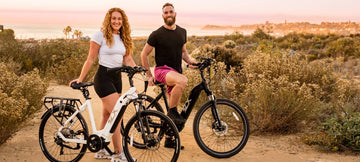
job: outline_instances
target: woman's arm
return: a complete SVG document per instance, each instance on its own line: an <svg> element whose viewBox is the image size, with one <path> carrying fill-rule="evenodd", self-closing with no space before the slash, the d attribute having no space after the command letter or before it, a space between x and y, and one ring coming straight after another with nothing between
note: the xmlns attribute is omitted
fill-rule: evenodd
<svg viewBox="0 0 360 162"><path fill-rule="evenodd" d="M100 45L92 41L90 41L90 47L89 54L86 61L85 62L82 68L81 74L80 74L79 78L72 81L71 81L69 85L74 82L81 83L90 69L91 67L94 63L97 58L100 47Z"/></svg>

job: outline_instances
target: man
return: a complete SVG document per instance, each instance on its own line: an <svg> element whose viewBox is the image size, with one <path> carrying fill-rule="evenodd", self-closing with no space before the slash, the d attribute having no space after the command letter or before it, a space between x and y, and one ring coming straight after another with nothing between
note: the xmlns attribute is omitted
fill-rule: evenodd
<svg viewBox="0 0 360 162"><path fill-rule="evenodd" d="M169 105L170 109L167 115L173 120L175 124L180 124L186 121L178 112L177 109L177 105L179 104L183 91L187 84L188 79L182 74L182 70L181 66L182 60L189 64L189 67L196 68L191 64L196 64L197 62L192 61L186 49L186 40L187 42L186 30L175 24L176 17L176 13L174 7L171 3L165 3L162 8L162 16L164 20L164 25L159 28L151 33L145 46L141 54L142 65L147 69L149 69L149 62L147 57L155 47L155 56L156 66L154 71L155 79L150 70L146 72L149 79L150 85L154 85L155 80L163 83L167 85L167 93L169 96ZM165 147L175 147L174 143L171 143L171 138L166 138Z"/></svg>

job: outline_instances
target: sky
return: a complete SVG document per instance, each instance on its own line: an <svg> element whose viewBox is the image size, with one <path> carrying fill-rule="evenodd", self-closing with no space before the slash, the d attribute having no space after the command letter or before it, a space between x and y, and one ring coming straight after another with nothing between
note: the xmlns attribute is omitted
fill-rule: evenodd
<svg viewBox="0 0 360 162"><path fill-rule="evenodd" d="M265 23L265 21L276 23L288 22L305 21L313 23L319 23L323 21L340 22L349 21L360 22L360 0L258 0L250 0L246 1L242 0L0 0L0 24L45 24L72 25L101 25L107 10L113 7L119 7L125 11L129 19L131 26L159 26L163 24L161 13L161 8L164 3L169 2L174 4L177 15L177 24L185 26L203 26L208 24L215 25L222 25L237 26L245 24L256 24Z"/></svg>

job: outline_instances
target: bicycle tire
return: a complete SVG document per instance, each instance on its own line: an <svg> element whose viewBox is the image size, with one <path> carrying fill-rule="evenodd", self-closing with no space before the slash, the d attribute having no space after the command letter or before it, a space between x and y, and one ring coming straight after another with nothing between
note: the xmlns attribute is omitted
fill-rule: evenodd
<svg viewBox="0 0 360 162"><path fill-rule="evenodd" d="M248 120L244 111L240 106L233 102L229 100L225 99L217 99L216 102L217 111L224 130L216 129L214 123L215 125L215 120L212 111L212 102L207 102L199 109L194 118L193 127L193 131L195 139L200 148L206 153L211 156L218 158L228 158L235 155L243 149L246 144L249 137L249 124Z"/></svg>
<svg viewBox="0 0 360 162"><path fill-rule="evenodd" d="M154 110L162 112L164 112L163 108L161 106L158 102L153 102L155 103L150 106L150 103L154 101L154 98L145 94L138 94L138 98L137 100L141 102L144 107L144 109L149 110ZM120 130L122 135L124 135L125 124L129 121L129 120L136 112L135 108L133 106L133 100L129 102L129 103L126 107L126 109L123 116L123 120L121 120L121 128Z"/></svg>
<svg viewBox="0 0 360 162"><path fill-rule="evenodd" d="M146 121L145 120L149 121L150 132L145 132L145 137L149 140L147 144L141 142L141 145L134 146L128 139L133 139L139 142L139 141L143 141L142 135L139 124L139 120L136 115L131 118L127 124L124 131L123 142L123 147L125 155L131 161L133 161L133 157L137 159L137 161L177 161L180 153L180 138L179 133L176 126L171 119L162 113L158 111L150 110L145 110L140 113L140 120ZM165 140L164 135L170 135L174 137L176 144L175 148L166 148L160 145L164 145Z"/></svg>
<svg viewBox="0 0 360 162"><path fill-rule="evenodd" d="M85 144L71 143L67 143L61 140L56 134L58 130L64 123L75 111L71 105L66 105L61 110L59 105L55 105L55 106L44 113L39 129L39 143L42 151L46 157L50 161L56 162L67 161L79 161L84 155L87 149L87 145ZM86 122L81 114L77 114L76 117L77 120L73 120L73 126L67 130L69 136L73 136L73 138L82 138L86 140L88 136L88 128ZM54 119L57 118L58 120Z"/></svg>

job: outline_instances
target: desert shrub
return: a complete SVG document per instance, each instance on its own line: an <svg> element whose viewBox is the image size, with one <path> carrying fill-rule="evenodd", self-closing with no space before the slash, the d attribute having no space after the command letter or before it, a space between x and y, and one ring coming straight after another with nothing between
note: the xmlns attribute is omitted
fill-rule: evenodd
<svg viewBox="0 0 360 162"><path fill-rule="evenodd" d="M311 54L307 55L306 54L306 58L308 62L309 62L313 61L317 59L317 55Z"/></svg>
<svg viewBox="0 0 360 162"><path fill-rule="evenodd" d="M278 78L274 78L271 80L264 78L260 78L251 83L248 83L244 92L240 95L236 97L234 95L233 99L240 98L240 103L244 103L243 107L246 111L252 126L252 131L269 132L274 132L281 133L298 131L300 123L307 118L310 113L317 107L318 101L311 93L311 88L305 84L300 85L299 82L290 82L287 76L281 76Z"/></svg>
<svg viewBox="0 0 360 162"><path fill-rule="evenodd" d="M348 37L342 37L344 38L340 38L328 44L326 48L326 54L330 57L335 57L333 58L340 57L344 57L346 61L348 57L353 56L359 57L360 56L360 52L357 46L356 45L354 38Z"/></svg>
<svg viewBox="0 0 360 162"><path fill-rule="evenodd" d="M81 69L87 57L89 49L89 43L75 42L59 39L53 40L44 40L33 42L28 43L19 41L7 42L1 42L2 48L0 48L0 60L7 62L15 62L19 63L20 67L20 71L17 73L26 73L31 71L35 68L39 69L39 73L41 77L57 80L61 84L67 84L71 80L78 77L81 71ZM92 68L89 73L85 79L85 81L90 80L95 73L96 68ZM97 63L96 64L92 67L96 67Z"/></svg>
<svg viewBox="0 0 360 162"><path fill-rule="evenodd" d="M280 48L285 48L285 49L289 48L293 50L307 50L311 47L312 43L313 34L308 34L296 33L292 32L294 33L290 33L282 37L280 37L275 40ZM315 39L315 41L317 40L319 39Z"/></svg>
<svg viewBox="0 0 360 162"><path fill-rule="evenodd" d="M27 107L28 107L28 102L24 99L15 99L11 97L9 97L6 93L2 93L0 89L0 108L1 106L0 113L0 144L4 143L17 129L19 126L22 114L21 111Z"/></svg>
<svg viewBox="0 0 360 162"><path fill-rule="evenodd" d="M69 81L78 77L81 71L81 69L87 57L89 49L89 43L80 43L72 42L60 39L56 40L51 40L47 42L40 43L38 48L38 52L33 52L32 58L36 58L32 63L37 67L42 67L41 69L45 77L50 77L51 79L55 79L58 83L63 84L68 84ZM90 80L95 73L97 62L88 73L84 81Z"/></svg>
<svg viewBox="0 0 360 162"><path fill-rule="evenodd" d="M238 75L234 78L235 84L232 95L234 100L241 104L247 111L251 124L256 127L252 130L271 132L288 132L294 130L298 130L301 122L306 120L312 112L317 111L318 107L321 102L327 102L333 97L332 95L336 88L336 76L333 75L330 68L325 68L324 64L318 63L308 64L305 59L301 59L300 55L291 56L286 54L277 53L272 55L264 53L258 53L246 57L243 68Z"/></svg>
<svg viewBox="0 0 360 162"><path fill-rule="evenodd" d="M256 39L259 40L268 40L273 39L272 35L271 37L269 33L265 33L264 29L265 30L266 29L258 27L252 34L251 36Z"/></svg>
<svg viewBox="0 0 360 162"><path fill-rule="evenodd" d="M57 63L52 66L51 71L52 79L54 79L60 84L67 84L72 80L78 77L80 74L84 63L87 58L87 54L82 54L80 55L75 53L71 53L66 56L72 59L60 59ZM97 66L98 66L98 62L96 61L84 79L84 81L91 81L96 72Z"/></svg>
<svg viewBox="0 0 360 162"><path fill-rule="evenodd" d="M13 62L9 69L5 63L0 62L0 122L0 143L2 143L15 132L20 125L24 121L35 112L41 108L41 100L45 94L48 84L41 79L38 70L34 70L28 73L24 74L20 76L16 75L11 69L13 69Z"/></svg>
<svg viewBox="0 0 360 162"><path fill-rule="evenodd" d="M224 47L227 48L232 49L236 47L236 43L234 41L230 40L226 40L223 44Z"/></svg>
<svg viewBox="0 0 360 162"><path fill-rule="evenodd" d="M213 58L217 61L220 62L224 62L226 66L226 70L229 71L231 67L236 68L238 71L241 67L242 62L244 58L244 57L242 54L242 53L236 51L236 49L229 49L225 47L220 45L212 46L208 44L206 44L194 50L191 54L191 55L193 58L204 57L208 57Z"/></svg>
<svg viewBox="0 0 360 162"><path fill-rule="evenodd" d="M223 37L227 40L231 40L235 42L238 40L242 40L244 37L245 36L237 31L233 32L232 34L226 35Z"/></svg>
<svg viewBox="0 0 360 162"><path fill-rule="evenodd" d="M141 65L141 53L146 43L147 39L142 38L138 38L133 40L134 44L134 50L132 56L134 60L137 65ZM153 50L148 57L150 66L154 66L155 64L155 50Z"/></svg>

